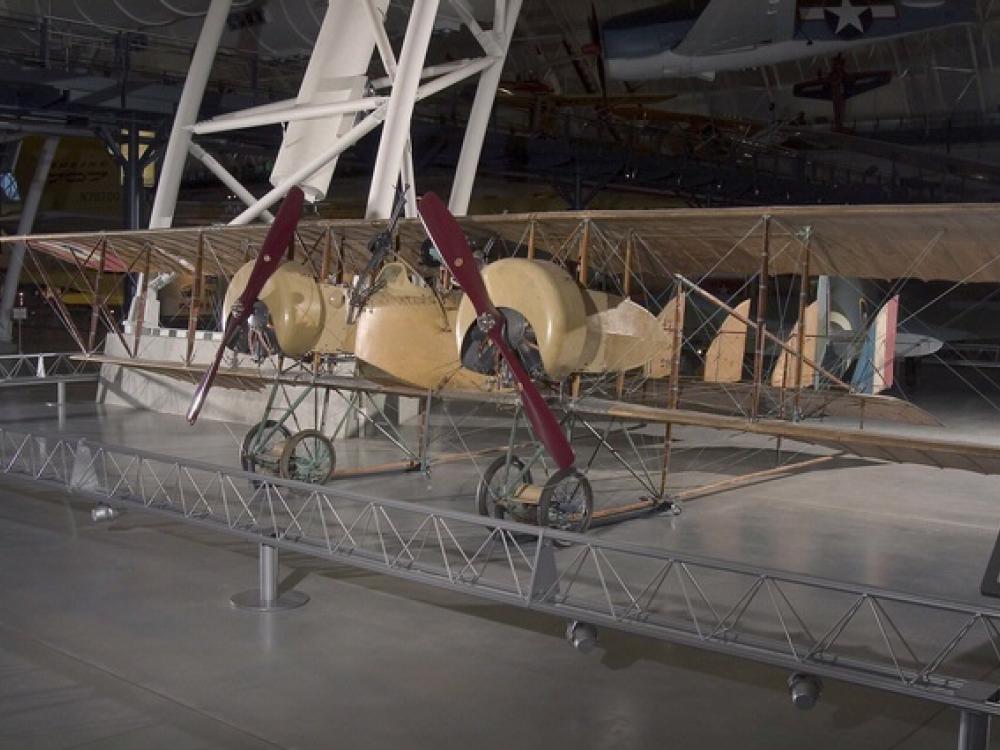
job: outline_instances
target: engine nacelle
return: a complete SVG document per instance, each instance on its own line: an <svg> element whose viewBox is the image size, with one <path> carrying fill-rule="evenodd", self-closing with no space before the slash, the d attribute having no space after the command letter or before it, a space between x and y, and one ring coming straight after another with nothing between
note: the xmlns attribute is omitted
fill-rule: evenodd
<svg viewBox="0 0 1000 750"><path fill-rule="evenodd" d="M259 300L267 306L277 341L282 353L295 357L311 352L332 353L340 351L350 351L353 347L353 326L347 325L348 293L346 288L317 282L309 269L297 263L285 263L277 269L261 290ZM234 274L226 294L224 308L227 314L238 297L245 288L254 264L249 261Z"/></svg>
<svg viewBox="0 0 1000 750"><path fill-rule="evenodd" d="M583 292L577 282L562 268L550 262L515 258L507 258L488 264L482 271L482 277L490 298L496 307L514 310L524 317L533 330L544 370L552 378L559 379L582 369L581 364L590 360L597 343L588 333L588 311ZM476 312L466 296L462 298L456 317L455 330L457 351L462 352L466 335L476 323Z"/></svg>

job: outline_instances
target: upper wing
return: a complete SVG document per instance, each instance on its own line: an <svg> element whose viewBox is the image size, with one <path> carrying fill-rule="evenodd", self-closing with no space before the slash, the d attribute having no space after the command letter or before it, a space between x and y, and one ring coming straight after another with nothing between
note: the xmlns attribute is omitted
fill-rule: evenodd
<svg viewBox="0 0 1000 750"><path fill-rule="evenodd" d="M794 35L796 2L792 0L740 0L736 3L725 0L713 0L702 13L692 29L673 51L677 54L687 56L704 56L737 51L789 40Z"/></svg>
<svg viewBox="0 0 1000 750"><path fill-rule="evenodd" d="M923 280L1000 283L1000 247L993 239L1000 235L1000 213L992 204L940 204L926 205L820 206L560 212L463 217L459 220L467 235L479 237L498 236L514 244L522 243L531 223L555 248L578 232L583 221L591 222L591 266L598 267L606 260L616 267L614 242L632 232L638 237L636 267L642 267L647 285L667 276L667 272L696 276L706 273L753 275L760 267L759 225L764 216L771 216L770 233L773 252L769 260L772 275L795 275L801 270L798 243L809 230L812 274L875 279L913 278ZM103 237L109 249L129 270L141 271L148 252L151 272L167 271L190 272L195 266L199 246L203 246L205 273L229 276L246 262L265 235L267 226L241 226L97 233L80 235L44 235L0 238L0 252L6 242L25 241L34 252L53 255L65 254L67 245L86 256ZM302 222L298 227L299 249L319 272L325 247L333 246L338 269L348 275L362 270L367 260L367 241L384 227L384 222L342 220ZM419 248L425 237L418 221L410 220L401 223L399 234L402 253L409 262L419 265Z"/></svg>

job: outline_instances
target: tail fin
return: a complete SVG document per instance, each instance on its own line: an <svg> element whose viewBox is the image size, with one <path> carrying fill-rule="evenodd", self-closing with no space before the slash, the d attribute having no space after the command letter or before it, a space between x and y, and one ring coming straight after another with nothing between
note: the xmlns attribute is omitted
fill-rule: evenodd
<svg viewBox="0 0 1000 750"><path fill-rule="evenodd" d="M815 374L813 366L803 362L799 382L795 383L798 372L798 356L783 349L779 355L771 377L771 384L775 387L807 387L812 384ZM796 324L786 344L794 352L798 352L800 327L804 324L803 355L812 362L816 362L819 315L819 302L813 302L804 311L803 320Z"/></svg>
<svg viewBox="0 0 1000 750"><path fill-rule="evenodd" d="M746 348L747 324L734 315L729 315L720 328L715 338L710 345L705 356L705 382L728 383L738 382L742 379L744 358ZM736 313L746 319L749 315L751 305L749 298L735 308Z"/></svg>
<svg viewBox="0 0 1000 750"><path fill-rule="evenodd" d="M867 394L876 394L892 388L894 381L894 365L896 346L896 336L898 321L899 295L897 295L886 303L870 325L852 377L851 385L857 392Z"/></svg>
<svg viewBox="0 0 1000 750"><path fill-rule="evenodd" d="M645 376L649 378L661 378L666 377L670 374L674 359L674 345L676 324L679 323L678 340L683 341L683 331L686 306L686 294L682 292L669 301L657 318L660 328L664 335L664 346L654 354L645 367Z"/></svg>

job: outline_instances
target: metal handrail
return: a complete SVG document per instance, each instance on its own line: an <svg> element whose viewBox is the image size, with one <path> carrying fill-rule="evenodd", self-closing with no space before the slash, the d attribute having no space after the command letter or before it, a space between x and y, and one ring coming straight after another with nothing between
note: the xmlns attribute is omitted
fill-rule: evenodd
<svg viewBox="0 0 1000 750"><path fill-rule="evenodd" d="M504 603L764 663L796 672L828 677L919 698L971 712L1000 715L999 684L982 682L979 676L1000 665L1000 609L750 565L588 535L581 535L267 476L123 446L107 445L65 435L28 434L0 428L0 473L53 484L96 502L137 508L264 544ZM968 654L983 646L991 664L972 663Z"/></svg>

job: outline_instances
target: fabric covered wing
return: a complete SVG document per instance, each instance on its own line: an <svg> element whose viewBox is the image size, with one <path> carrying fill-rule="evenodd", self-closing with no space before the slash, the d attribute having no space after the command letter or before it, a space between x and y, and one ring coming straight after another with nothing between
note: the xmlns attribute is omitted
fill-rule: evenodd
<svg viewBox="0 0 1000 750"><path fill-rule="evenodd" d="M713 0L700 16L692 29L674 50L676 54L687 56L715 55L742 50L791 39L794 32L796 3L792 0L740 0L736 3L725 0Z"/></svg>

